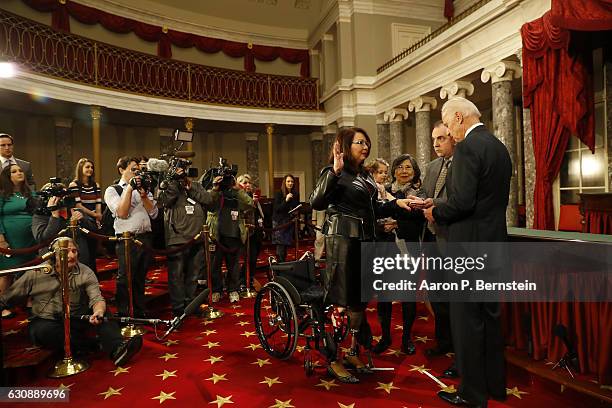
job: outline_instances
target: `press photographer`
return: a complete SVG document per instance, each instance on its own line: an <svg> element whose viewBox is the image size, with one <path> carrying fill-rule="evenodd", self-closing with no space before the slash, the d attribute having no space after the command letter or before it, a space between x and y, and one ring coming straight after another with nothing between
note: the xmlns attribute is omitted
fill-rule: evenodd
<svg viewBox="0 0 612 408"><path fill-rule="evenodd" d="M33 215L32 220L32 234L38 243L44 242L55 237L73 221L83 228L90 230L96 230L97 226L95 219L86 215L84 215L82 211L75 207L76 203L74 189L67 189L64 184L59 183L59 178L51 178L49 183L45 184L41 190L37 194L40 200L40 204ZM95 265L95 254L90 253L86 237L80 230L76 230L74 236L79 249L81 262L93 270L92 265ZM72 231L66 231L62 236L73 238Z"/></svg>
<svg viewBox="0 0 612 408"><path fill-rule="evenodd" d="M201 183L191 180L193 175L197 176L197 169L188 168L192 161L182 159L171 161L170 169L160 184L160 192L158 198L164 209L164 225L167 250L174 250L189 242L202 228L206 220L206 207L212 205L212 195L205 190ZM201 268L204 264L204 255L203 246L199 241L175 254L168 256L168 274L169 292L173 315L178 316L182 315L186 306L194 299Z"/></svg>
<svg viewBox="0 0 612 408"><path fill-rule="evenodd" d="M235 302L239 300L239 281L240 269L236 267L241 247L246 243L247 231L243 212L252 208L253 200L246 192L237 185L235 177L237 166L228 166L226 159L220 158L219 167L208 171L209 177L213 186L213 206L208 214L207 223L209 227L211 238L216 244L216 249L212 265L212 299L214 303L220 300L223 287L221 273L221 267L223 260L225 260L228 276L228 289L230 302Z"/></svg>

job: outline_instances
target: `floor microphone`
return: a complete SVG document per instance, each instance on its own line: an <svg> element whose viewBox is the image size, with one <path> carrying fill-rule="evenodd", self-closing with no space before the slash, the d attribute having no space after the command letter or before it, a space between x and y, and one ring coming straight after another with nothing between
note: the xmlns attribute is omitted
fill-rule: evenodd
<svg viewBox="0 0 612 408"><path fill-rule="evenodd" d="M187 316L192 314L198 309L200 305L204 303L209 294L210 290L207 288L202 291L185 309L183 314L179 318L178 316L171 320L168 329L161 338L163 340L172 332L178 327Z"/></svg>

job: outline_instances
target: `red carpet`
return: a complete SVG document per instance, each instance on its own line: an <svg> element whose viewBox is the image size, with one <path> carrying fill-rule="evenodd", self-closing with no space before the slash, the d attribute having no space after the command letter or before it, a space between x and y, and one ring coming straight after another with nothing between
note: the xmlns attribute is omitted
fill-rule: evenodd
<svg viewBox="0 0 612 408"><path fill-rule="evenodd" d="M158 342L151 330L146 334L143 349L127 367L118 370L102 353L92 357L90 370L75 376L57 380L45 379L46 367L39 366L32 378L19 378L19 386L70 387L70 404L85 407L147 407L151 406L260 407L447 407L435 394L441 387L420 371L424 368L438 376L450 363L450 357L429 360L423 356L424 349L433 346L433 318L421 303L418 307L418 318L414 326L413 337L417 346L417 355L405 356L398 352L401 341L401 330L394 329L393 344L390 351L374 360L376 367L392 367L395 371L380 371L368 376L362 375L360 385L340 384L328 377L323 369L318 369L312 377L307 377L302 367L303 355L300 346L288 361L275 360L263 351L256 336L253 321L253 299L242 299L238 304L230 305L226 297L216 306L226 314L213 322L191 317L163 343ZM568 402L566 398L537 383L529 385L527 377L511 369L508 376L508 388L512 391L505 403L491 402L489 407L584 407L588 405ZM4 321L5 339L12 347L23 347L27 328L23 318ZM165 291L166 271L160 267L154 284L148 285L150 292ZM368 310L368 318L375 334L380 333L373 304ZM395 305L392 326L400 323L400 307ZM114 287L105 282L104 295L108 296ZM455 381L443 380L448 386L457 386ZM67 406L64 404L45 404L46 406ZM41 404L21 404L18 406L36 406ZM25 349L24 354L38 351ZM167 319L168 313L166 308L163 312Z"/></svg>

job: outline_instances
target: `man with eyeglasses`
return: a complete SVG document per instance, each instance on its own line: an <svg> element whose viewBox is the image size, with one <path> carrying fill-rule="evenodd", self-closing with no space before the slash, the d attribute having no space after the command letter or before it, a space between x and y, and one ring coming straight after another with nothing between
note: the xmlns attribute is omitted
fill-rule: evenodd
<svg viewBox="0 0 612 408"><path fill-rule="evenodd" d="M30 162L25 161L14 157L13 153L14 151L14 140L11 135L4 133L0 133L0 152L1 170L5 168L11 164L15 164L19 166L25 174L27 183L32 190L36 190L35 183Z"/></svg>
<svg viewBox="0 0 612 408"><path fill-rule="evenodd" d="M143 247L151 247L152 241L151 219L155 219L158 214L158 208L151 192L144 189L139 171L139 162L138 158L122 157L118 160L117 168L121 177L118 183L110 186L106 189L104 199L114 218L114 231L118 236L126 232L131 232L144 246L131 245L130 258L134 312L135 317L145 317L145 278L147 269L150 263L150 257ZM119 316L128 316L129 296L126 271L127 273L124 245L123 241L118 241L116 248L119 266L117 279L116 302Z"/></svg>

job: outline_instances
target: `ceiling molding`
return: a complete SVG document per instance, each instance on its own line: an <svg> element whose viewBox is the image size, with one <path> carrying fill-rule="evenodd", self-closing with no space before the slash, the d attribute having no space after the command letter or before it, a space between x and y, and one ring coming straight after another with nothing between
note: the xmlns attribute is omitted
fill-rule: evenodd
<svg viewBox="0 0 612 408"><path fill-rule="evenodd" d="M391 16L436 22L446 22L446 18L443 15L444 6L443 1L439 0L421 1L423 0L353 0L351 9L353 14L355 13Z"/></svg>

